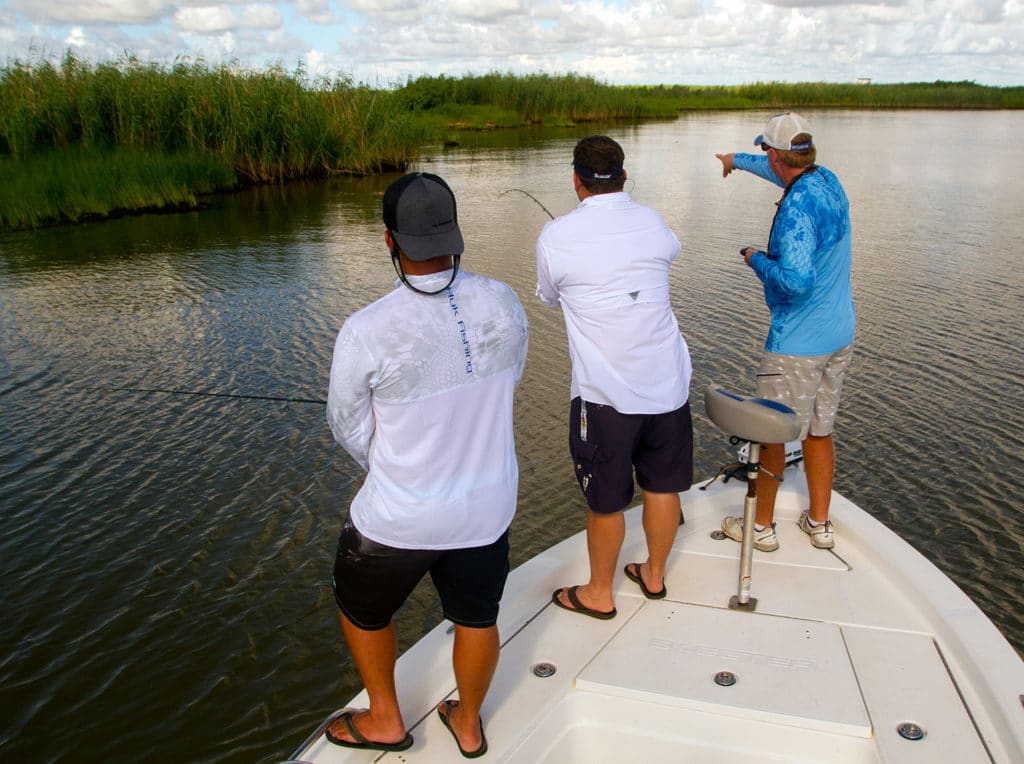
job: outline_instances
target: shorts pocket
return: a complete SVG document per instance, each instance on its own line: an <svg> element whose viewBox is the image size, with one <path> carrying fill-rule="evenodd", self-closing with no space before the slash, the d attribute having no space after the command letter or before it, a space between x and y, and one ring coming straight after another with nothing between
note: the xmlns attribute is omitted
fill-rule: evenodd
<svg viewBox="0 0 1024 764"><path fill-rule="evenodd" d="M598 459L599 450L597 445L592 443L578 441L573 444L573 451L572 455L576 476L582 490L589 497L589 490L593 477Z"/></svg>

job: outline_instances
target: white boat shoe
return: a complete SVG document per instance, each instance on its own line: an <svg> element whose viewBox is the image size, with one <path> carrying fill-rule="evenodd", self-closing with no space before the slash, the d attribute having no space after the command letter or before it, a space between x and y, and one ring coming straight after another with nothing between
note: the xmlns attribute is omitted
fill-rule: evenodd
<svg viewBox="0 0 1024 764"><path fill-rule="evenodd" d="M809 510L804 510L799 517L799 525L800 529L809 535L812 545L817 548L824 549L830 549L834 547L834 533L832 524L829 520L822 524L816 526L812 526L809 521Z"/></svg>
<svg viewBox="0 0 1024 764"><path fill-rule="evenodd" d="M775 529L775 522L758 532L755 525L753 545L754 549L765 552L775 551L779 548L779 544ZM743 518L736 516L726 516L722 524L722 531L730 538L736 541L742 542L743 532Z"/></svg>

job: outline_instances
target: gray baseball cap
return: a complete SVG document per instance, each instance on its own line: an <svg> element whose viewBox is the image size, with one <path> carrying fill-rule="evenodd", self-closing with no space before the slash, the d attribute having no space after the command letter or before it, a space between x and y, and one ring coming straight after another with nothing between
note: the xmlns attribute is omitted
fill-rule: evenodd
<svg viewBox="0 0 1024 764"><path fill-rule="evenodd" d="M405 175L392 183L386 190L383 197L383 222L405 255L412 261L423 261L446 255L461 255L464 250L464 242L458 225L456 201L453 192L443 179L430 173L418 172Z"/></svg>

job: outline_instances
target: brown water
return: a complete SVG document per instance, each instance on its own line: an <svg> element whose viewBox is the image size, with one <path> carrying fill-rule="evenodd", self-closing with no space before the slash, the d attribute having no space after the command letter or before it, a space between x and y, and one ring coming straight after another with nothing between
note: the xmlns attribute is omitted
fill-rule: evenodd
<svg viewBox="0 0 1024 764"><path fill-rule="evenodd" d="M219 200L203 213L142 217L0 237L0 568L5 616L0 624L0 757L7 761L271 762L285 758L326 715L357 691L360 683L342 644L329 583L337 528L362 475L328 435L322 406L307 403L130 392L125 387L323 399L334 336L347 314L391 289L392 273L382 239L379 195L392 176L263 189ZM837 429L838 489L907 539L973 596L1017 648L1024 649L1024 546L1022 436L1024 188L1024 113L811 112L822 162L837 172L850 195L855 234L855 294L859 316L857 351ZM768 322L759 288L736 252L743 244L763 244L779 192L749 175L722 179L714 152L746 149L768 114L691 114L673 122L603 128L624 143L632 196L661 210L684 244L672 274L673 302L693 355L698 474L712 474L732 451L705 419L699 392L710 380L747 392ZM564 428L569 373L562 316L534 299L533 241L548 216L521 188L557 215L575 207L569 164L575 139L585 131L511 132L474 137L472 145L438 151L419 166L447 177L457 193L467 248L464 267L504 279L518 291L531 321L531 351L516 403L522 497L512 536L514 565L583 527L582 507L567 459ZM403 649L440 620L438 603L425 585L398 617Z"/></svg>

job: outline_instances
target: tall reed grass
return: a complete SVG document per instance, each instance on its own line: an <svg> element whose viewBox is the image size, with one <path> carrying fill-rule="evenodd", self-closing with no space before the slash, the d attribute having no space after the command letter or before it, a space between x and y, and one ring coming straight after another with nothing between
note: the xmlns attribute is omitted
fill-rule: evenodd
<svg viewBox="0 0 1024 764"><path fill-rule="evenodd" d="M124 213L152 210L198 208L202 196L230 189L238 182L233 167L209 155L197 152L104 151L74 147L62 152L51 151L22 160L0 157L0 176L6 180L0 185L0 229L18 229L31 228L57 222L77 222Z"/></svg>
<svg viewBox="0 0 1024 764"><path fill-rule="evenodd" d="M864 108L1024 108L1024 88L987 88L970 82L887 85L757 83L743 86L612 86L578 74L423 76L391 89L371 89L346 79L308 78L301 67L289 74L279 68L251 71L181 59L168 67L130 57L92 65L69 53L60 61L9 62L0 69L0 168L10 180L0 192L0 227L22 227L160 206L196 206L200 195L242 186L339 173L370 173L403 168L417 157L422 147L455 129L673 117L684 109L713 109L835 107Z"/></svg>
<svg viewBox="0 0 1024 764"><path fill-rule="evenodd" d="M10 177L19 176L20 196L0 195L0 226L17 227L157 206L196 206L196 196L246 185L341 173L374 173L402 167L416 157L425 137L394 93L353 85L348 79L308 81L301 69L291 74L279 70L247 71L181 60L167 67L130 58L92 65L67 54L58 65L46 60L29 63L14 60L0 70L0 156ZM139 178L148 178L153 187L136 196L120 191L133 166Z"/></svg>
<svg viewBox="0 0 1024 764"><path fill-rule="evenodd" d="M225 66L209 68L201 62L179 61L169 68L131 58L92 65L67 54L59 66L45 60L31 64L15 61L0 69L0 154L16 160L75 147L90 150L129 150L204 153L234 167L241 182L264 182L336 172L366 173L403 166L417 152L422 136L391 93L359 87L344 79L308 81L301 69L290 75L276 68L264 71L235 70Z"/></svg>
<svg viewBox="0 0 1024 764"><path fill-rule="evenodd" d="M569 73L561 75L536 74L519 76L494 72L486 75L468 75L458 78L446 76L424 76L408 82L397 91L407 109L415 113L456 111L467 106L480 107L517 115L519 124L533 124L549 122L576 122L638 119L674 115L678 112L678 105L666 99L651 98L646 90L603 84L592 77Z"/></svg>
<svg viewBox="0 0 1024 764"><path fill-rule="evenodd" d="M460 77L426 76L411 80L398 90L404 107L417 114L461 115L467 106L474 107L477 121L486 118L489 109L502 116L491 120L497 124L510 121L509 114L515 115L520 124L560 121L578 122L673 117L683 110L701 110L805 107L980 109L1024 108L1024 87L1002 88L980 86L972 82L949 82L888 84L820 83L759 83L737 86L612 86L582 75L524 75L493 73Z"/></svg>
<svg viewBox="0 0 1024 764"><path fill-rule="evenodd" d="M1024 87L989 87L966 81L956 82L937 81L929 83L866 84L846 83L788 83L768 82L734 86L665 86L646 88L651 98L668 100L677 103L680 110L746 109L753 108L793 108L914 109L1024 109Z"/></svg>

